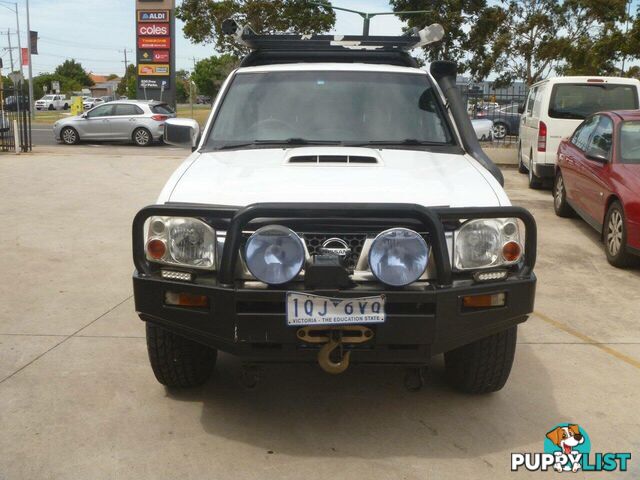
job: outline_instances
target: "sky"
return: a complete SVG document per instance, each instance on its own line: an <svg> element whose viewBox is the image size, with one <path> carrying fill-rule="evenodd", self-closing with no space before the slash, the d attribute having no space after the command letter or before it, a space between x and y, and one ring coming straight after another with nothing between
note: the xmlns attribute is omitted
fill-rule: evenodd
<svg viewBox="0 0 640 480"><path fill-rule="evenodd" d="M124 74L124 51L127 50L128 63L135 62L135 0L29 0L31 30L38 32L39 41L38 45L39 55L33 55L33 73L51 72L66 59L75 59L83 64L86 70L98 74ZM6 75L10 72L7 32L10 28L12 47L16 47L17 43L14 3L17 2L20 14L21 44L26 47L26 0L0 0L0 55L5 65L1 72ZM194 58L198 60L215 54L213 45L195 45L185 38L182 32L183 24L177 21L176 69L192 70ZM371 34L394 35L402 33L403 23L393 14L372 18ZM334 0L333 5L369 12L391 11L388 0ZM362 29L362 20L358 15L338 11L335 31L344 34L360 34ZM16 48L13 53L16 66L19 58Z"/></svg>

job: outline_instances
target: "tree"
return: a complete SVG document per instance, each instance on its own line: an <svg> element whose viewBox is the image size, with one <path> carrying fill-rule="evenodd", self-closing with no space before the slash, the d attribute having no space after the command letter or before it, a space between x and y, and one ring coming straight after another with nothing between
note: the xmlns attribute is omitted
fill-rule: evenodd
<svg viewBox="0 0 640 480"><path fill-rule="evenodd" d="M133 64L129 64L126 69L125 74L118 85L116 92L120 96L124 95L131 99L135 99L137 96L137 79L136 66Z"/></svg>
<svg viewBox="0 0 640 480"><path fill-rule="evenodd" d="M84 69L80 63L73 60L65 60L62 64L57 67L54 73L60 76L75 80L78 83L83 86L90 86L94 85L94 83Z"/></svg>
<svg viewBox="0 0 640 480"><path fill-rule="evenodd" d="M58 81L60 84L60 89L61 93L69 95L82 89L82 85L73 79L68 78L57 74L44 73L34 77L33 83L34 97L37 99L42 97L47 92L51 93L52 91L52 85L53 81ZM47 90L45 93L45 86Z"/></svg>
<svg viewBox="0 0 640 480"><path fill-rule="evenodd" d="M558 74L610 74L616 72L615 63L621 56L625 46L625 41L618 25L626 19L625 0L563 0L501 0L507 18L496 31L489 46L491 50L490 58L494 61L494 71L499 74L498 82L503 84L519 79L530 85L546 77L553 71Z"/></svg>
<svg viewBox="0 0 640 480"><path fill-rule="evenodd" d="M176 71L176 103L185 103L189 101L190 89L190 76L188 71L183 69Z"/></svg>
<svg viewBox="0 0 640 480"><path fill-rule="evenodd" d="M505 19L504 13L501 8L487 7L486 0L444 0L427 4L424 0L391 0L390 3L400 19L406 21L409 27L416 27L420 29L433 23L439 23L444 27L445 35L442 41L425 47L425 53L428 61L441 60L450 60L459 63L462 71L470 71L475 77L483 78L490 73L492 63L488 59L489 52L483 47ZM404 15L401 11L415 11L417 10L429 10L425 13Z"/></svg>
<svg viewBox="0 0 640 480"><path fill-rule="evenodd" d="M118 79L120 77L116 74L112 74L114 73L107 75L107 81Z"/></svg>
<svg viewBox="0 0 640 480"><path fill-rule="evenodd" d="M200 94L215 97L217 94L224 80L229 74L238 65L238 60L234 55L225 54L218 57L214 56L201 60L196 63L194 71L191 78L195 83Z"/></svg>
<svg viewBox="0 0 640 480"><path fill-rule="evenodd" d="M242 47L234 43L233 39L221 33L221 25L224 20L232 17L242 24L249 24L257 33L291 32L305 34L311 34L329 31L335 22L335 14L333 10L313 4L311 0L183 0L182 4L176 9L176 17L185 22L184 31L185 36L195 43L214 43L217 50L223 53L232 53L236 55L242 51Z"/></svg>

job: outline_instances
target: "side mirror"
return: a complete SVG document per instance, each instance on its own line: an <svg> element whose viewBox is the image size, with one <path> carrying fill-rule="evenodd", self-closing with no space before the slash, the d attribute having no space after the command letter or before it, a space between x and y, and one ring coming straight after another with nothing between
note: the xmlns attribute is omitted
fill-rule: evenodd
<svg viewBox="0 0 640 480"><path fill-rule="evenodd" d="M82 113L81 116L81 118L86 119L88 115L86 114L88 113Z"/></svg>
<svg viewBox="0 0 640 480"><path fill-rule="evenodd" d="M596 148L591 148L586 151L585 156L590 160L595 161L599 163L606 164L609 160L608 155L603 150Z"/></svg>
<svg viewBox="0 0 640 480"><path fill-rule="evenodd" d="M186 148L191 148L193 152L197 147L198 140L200 132L200 127L197 121L192 119L180 118L172 118L165 121L163 138L164 142L168 144Z"/></svg>
<svg viewBox="0 0 640 480"><path fill-rule="evenodd" d="M524 104L520 104L519 106L518 104L518 112L519 114L523 114L525 110L525 106Z"/></svg>

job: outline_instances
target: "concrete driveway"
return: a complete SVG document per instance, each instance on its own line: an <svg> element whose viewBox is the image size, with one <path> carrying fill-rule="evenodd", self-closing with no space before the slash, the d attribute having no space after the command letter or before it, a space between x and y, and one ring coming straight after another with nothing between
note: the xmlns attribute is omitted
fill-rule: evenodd
<svg viewBox="0 0 640 480"><path fill-rule="evenodd" d="M526 189L525 177L507 169L507 188L514 203L530 208L539 222L538 296L535 315L520 329L515 365L506 388L497 394L477 397L456 394L443 383L441 361L435 363L428 386L416 394L403 389L402 370L353 368L342 376L330 377L314 366L268 367L258 390L246 391L238 381L240 362L222 355L214 379L201 389L171 393L157 383L148 365L143 324L134 313L131 291L130 221L139 207L153 202L162 185L187 152L161 149L62 147L45 154L0 156L0 399L0 479L301 479L351 478L374 479L416 479L509 478L511 452L542 452L545 433L560 422L576 422L589 433L593 452L632 452L629 472L610 474L611 478L638 478L640 471L640 421L637 413L640 397L640 269L624 271L608 266L597 235L580 220L559 219L553 214L551 193ZM570 478L603 478L601 473L580 473ZM520 476L538 477L544 473L518 472Z"/></svg>

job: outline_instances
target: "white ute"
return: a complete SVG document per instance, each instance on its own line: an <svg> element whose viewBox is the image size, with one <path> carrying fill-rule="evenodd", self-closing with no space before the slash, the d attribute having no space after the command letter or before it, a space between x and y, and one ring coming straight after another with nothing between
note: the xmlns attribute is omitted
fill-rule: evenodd
<svg viewBox="0 0 640 480"><path fill-rule="evenodd" d="M192 153L167 182L155 204L139 211L133 222L134 290L136 310L146 324L149 356L157 380L173 387L199 385L209 378L219 349L243 359L248 383L253 384L257 364L317 361L322 370L337 375L352 363L398 365L409 369L405 382L409 388L419 388L423 381L422 372L434 355L444 354L448 379L457 389L475 394L500 390L508 378L515 351L517 326L533 311L535 287L536 226L527 210L512 206L503 189L501 173L481 149L455 85L455 63L434 61L429 72L419 68L407 50L434 41L440 25L400 37L262 36L242 27L228 29L253 50L223 84L203 133L193 119L168 119L165 125L165 142L192 148Z"/></svg>
<svg viewBox="0 0 640 480"><path fill-rule="evenodd" d="M36 110L65 110L69 109L71 102L66 96L58 94L49 94L44 96L40 99L35 102L35 106Z"/></svg>

